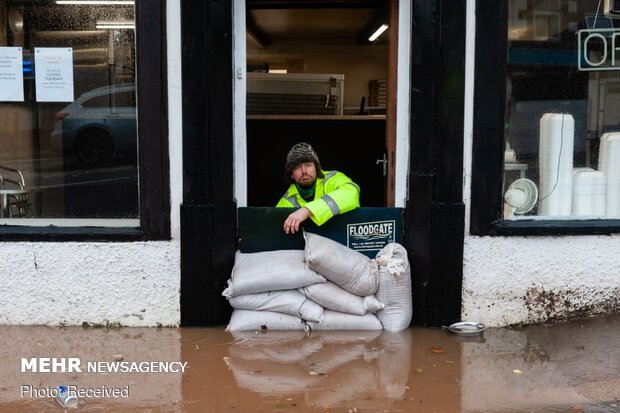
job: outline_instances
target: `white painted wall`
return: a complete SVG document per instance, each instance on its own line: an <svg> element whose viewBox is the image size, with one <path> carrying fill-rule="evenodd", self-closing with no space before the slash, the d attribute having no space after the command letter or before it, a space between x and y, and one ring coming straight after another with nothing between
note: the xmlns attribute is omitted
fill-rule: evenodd
<svg viewBox="0 0 620 413"><path fill-rule="evenodd" d="M464 253L462 319L480 321L490 326L502 326L521 323L533 323L556 318L616 311L620 311L620 254L620 236L504 237L479 237L469 235L471 179L473 104L473 79L475 40L475 1L468 0L466 40L467 44L464 143L463 200L465 204L466 218Z"/></svg>
<svg viewBox="0 0 620 413"><path fill-rule="evenodd" d="M171 242L138 242L106 243L76 242L0 242L0 324L79 325L83 323L131 326L177 326L180 322L180 204L182 200L182 149L180 0L167 0L168 73L171 211Z"/></svg>
<svg viewBox="0 0 620 413"><path fill-rule="evenodd" d="M465 240L462 319L481 321L490 326L502 326L520 323L533 323L558 318L580 315L612 312L620 310L620 257L617 253L620 249L620 235L607 236L509 237L478 237L468 236Z"/></svg>
<svg viewBox="0 0 620 413"><path fill-rule="evenodd" d="M398 46L397 75L397 100L396 133L395 178L395 201L394 206L404 208L408 197L408 175L410 170L409 165L410 110L411 70L411 51L410 46L412 25L411 18L411 8L409 2L399 1Z"/></svg>
<svg viewBox="0 0 620 413"><path fill-rule="evenodd" d="M182 138L183 134L182 123L182 84L181 29L181 13L180 0L166 0L167 23L168 83L168 108L170 163L171 222L171 235L173 240L180 240L180 206L182 202L183 190L183 180Z"/></svg>
<svg viewBox="0 0 620 413"><path fill-rule="evenodd" d="M233 0L233 66L234 70L233 79L233 134L234 150L233 154L234 160L234 191L237 207L247 207L247 147L246 124L246 96L247 92L246 75L246 11L245 0Z"/></svg>
<svg viewBox="0 0 620 413"><path fill-rule="evenodd" d="M180 316L179 296L180 280L180 265L179 242L100 243L78 242L8 242L0 243L0 261L2 265L2 281L0 285L0 324L79 325L86 323L100 325L147 326L174 326L179 324Z"/></svg>
<svg viewBox="0 0 620 413"><path fill-rule="evenodd" d="M476 32L475 28L476 18L475 1L467 1L466 10L466 52L465 65L464 122L463 126L464 130L463 161L463 201L465 205L465 221L464 230L465 234L469 233L470 219L471 195L472 148L473 146L473 119L474 97L475 54L475 46Z"/></svg>

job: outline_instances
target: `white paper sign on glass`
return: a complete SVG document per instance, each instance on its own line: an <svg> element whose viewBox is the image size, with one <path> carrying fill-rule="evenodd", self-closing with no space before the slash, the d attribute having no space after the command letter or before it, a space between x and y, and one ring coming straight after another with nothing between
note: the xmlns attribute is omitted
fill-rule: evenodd
<svg viewBox="0 0 620 413"><path fill-rule="evenodd" d="M34 48L35 64L35 78L36 100L39 102L72 102L74 98L73 65L73 55L72 48Z"/></svg>
<svg viewBox="0 0 620 413"><path fill-rule="evenodd" d="M0 101L13 101L20 102L24 101L23 72L22 47L0 47Z"/></svg>

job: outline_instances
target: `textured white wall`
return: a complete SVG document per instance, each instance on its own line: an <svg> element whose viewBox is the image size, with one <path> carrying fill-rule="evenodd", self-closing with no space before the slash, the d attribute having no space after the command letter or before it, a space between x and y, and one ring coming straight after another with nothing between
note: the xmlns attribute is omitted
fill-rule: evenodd
<svg viewBox="0 0 620 413"><path fill-rule="evenodd" d="M38 243L12 242L0 243L1 278L0 289L0 324L78 325L85 323L101 325L146 326L177 326L180 321L180 243L176 241L160 242L93 243L88 242Z"/></svg>
<svg viewBox="0 0 620 413"><path fill-rule="evenodd" d="M581 315L620 311L620 254L620 235L606 236L519 237L477 237L469 236L465 238L462 319L480 321L490 326L502 326L521 323L530 323Z"/></svg>

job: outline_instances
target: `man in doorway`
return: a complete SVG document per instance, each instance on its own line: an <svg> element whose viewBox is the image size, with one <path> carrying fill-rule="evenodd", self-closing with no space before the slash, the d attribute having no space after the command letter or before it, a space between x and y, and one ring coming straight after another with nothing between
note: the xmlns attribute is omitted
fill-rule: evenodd
<svg viewBox="0 0 620 413"><path fill-rule="evenodd" d="M319 226L334 216L356 209L360 206L359 201L360 187L343 173L336 171L323 171L316 153L310 144L302 142L294 145L288 153L285 166L285 181L291 185L275 207L295 207L299 208L288 216L284 222L283 229L286 234L298 232L301 224L309 218Z"/></svg>

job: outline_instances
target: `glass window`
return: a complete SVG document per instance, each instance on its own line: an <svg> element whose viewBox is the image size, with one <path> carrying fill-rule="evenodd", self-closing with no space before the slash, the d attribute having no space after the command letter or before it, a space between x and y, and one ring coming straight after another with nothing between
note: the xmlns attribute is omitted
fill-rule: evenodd
<svg viewBox="0 0 620 413"><path fill-rule="evenodd" d="M620 49L615 45L620 39L620 15L614 13L614 2L604 2L597 0L545 0L541 1L509 0L508 33L508 58L504 166L504 218L509 220L528 219L563 219L620 218Z"/></svg>
<svg viewBox="0 0 620 413"><path fill-rule="evenodd" d="M136 107L135 98L135 89L127 92L109 93L105 93L83 101L81 105L82 107L97 108L112 108L121 107L134 108Z"/></svg>
<svg viewBox="0 0 620 413"><path fill-rule="evenodd" d="M64 219L92 219L124 226L130 221L137 224L139 219L137 153L134 10L133 1L94 5L83 2L0 0L0 198L2 202L1 223L15 223L15 218Z"/></svg>

